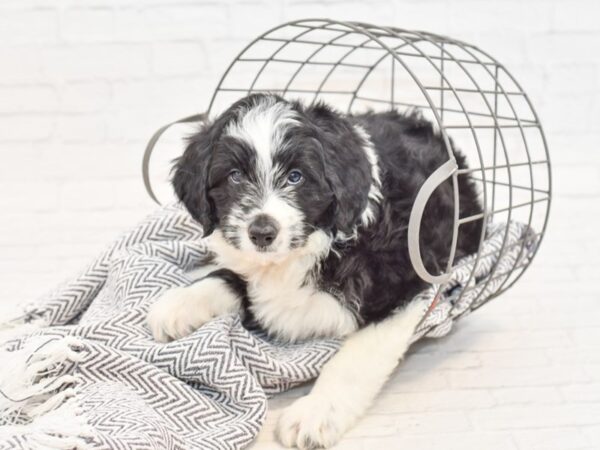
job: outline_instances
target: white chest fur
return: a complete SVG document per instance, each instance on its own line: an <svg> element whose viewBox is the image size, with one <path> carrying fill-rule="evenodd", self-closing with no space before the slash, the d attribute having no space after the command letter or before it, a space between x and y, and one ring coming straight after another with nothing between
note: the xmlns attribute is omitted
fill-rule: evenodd
<svg viewBox="0 0 600 450"><path fill-rule="evenodd" d="M241 275L247 280L251 311L258 322L272 335L283 340L292 341L314 337L342 337L356 330L357 326L354 316L329 294L318 290L309 274L329 250L332 241L325 233L318 231L311 234L303 247L294 250L279 258L266 254L244 252L234 248L225 242L220 232L216 231L209 240L209 246L216 256L216 263Z"/></svg>

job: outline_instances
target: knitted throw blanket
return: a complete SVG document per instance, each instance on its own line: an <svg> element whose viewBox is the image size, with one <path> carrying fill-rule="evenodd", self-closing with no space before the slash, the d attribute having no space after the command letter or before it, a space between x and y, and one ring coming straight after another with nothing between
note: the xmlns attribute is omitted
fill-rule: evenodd
<svg viewBox="0 0 600 450"><path fill-rule="evenodd" d="M78 275L35 303L25 306L21 316L0 326L0 449L67 449L93 448L116 449L237 449L249 445L258 433L265 417L268 397L315 378L323 365L337 350L339 342L335 340L317 340L296 344L283 344L270 341L265 335L246 330L235 315L217 318L187 337L167 344L154 342L144 322L148 308L164 290L191 283L185 272L202 264L207 254L200 228L179 205L170 205L159 210L119 239ZM526 262L537 243L533 233L524 225L512 222L508 228L504 225L489 225L474 277L469 277L476 259L474 255L461 261L440 301L415 333L414 340L427 336L442 336L450 330L453 320L484 301L506 277L485 278L493 266L498 265L495 273L502 274ZM436 285L417 296L429 306L437 291ZM458 293L466 286L468 290L457 304ZM507 237L502 256L497 257L506 233Z"/></svg>

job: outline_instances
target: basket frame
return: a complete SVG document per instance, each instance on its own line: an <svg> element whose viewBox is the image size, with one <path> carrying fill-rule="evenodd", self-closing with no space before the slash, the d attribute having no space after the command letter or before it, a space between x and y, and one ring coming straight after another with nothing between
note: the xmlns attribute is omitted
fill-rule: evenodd
<svg viewBox="0 0 600 450"><path fill-rule="evenodd" d="M530 205L527 225L531 227L534 204L544 201L546 206L542 227L537 234L537 245L529 252L524 264L518 265L525 250L525 238L520 244L519 254L510 270L499 274L495 265L469 311L474 310L514 285L530 265L538 250L547 228L552 196L552 174L547 142L538 115L529 98L515 78L501 63L476 46L438 34L372 25L366 23L313 18L292 21L273 27L253 40L239 52L221 76L205 114L191 117L195 120L203 120L213 112L217 98L225 92L239 92L240 96L256 92L275 92L284 95L293 93L314 94L313 102L324 94L352 94L347 110L349 114L356 102L363 99L359 94L369 77L387 58L391 58L389 100L369 99L388 104L391 109L400 106L415 106L429 109L448 153L448 161L433 174L422 186L411 212L408 237L411 260L416 271L424 280L438 286L438 298L453 267L460 225L473 220L483 220L485 224L497 213L507 213L507 224L499 254L507 251L507 235L513 209ZM435 187L450 177L454 195L454 217L452 242L446 270L441 274L429 274L420 263L419 237L420 217L418 213L422 211ZM340 66L354 66L346 61L356 50L369 48L382 51L382 57L370 65L352 92L325 90L324 87ZM290 87L298 75L308 64L316 64L312 59L328 46L340 46L349 48L338 60L328 63L331 67L316 89L303 91ZM482 194L483 212L473 217L461 218L458 185L458 177L479 171L484 188ZM471 132L479 160L480 168L458 169L453 155L449 133L454 128L464 129ZM257 82L272 62L299 64L283 89L256 89ZM400 69L406 72L420 90L427 105L417 105L396 101L395 72ZM230 88L223 86L237 64L246 61L263 62L245 88ZM422 57L439 74L439 85L425 86L404 58ZM522 139L527 159L524 163L510 163L509 149L503 131L508 128L517 128ZM318 45L314 52L302 60L287 60L276 58L290 43L304 43ZM483 150L477 135L478 128L493 128L493 164L489 167L484 163ZM446 75L445 65L451 62L462 70L474 86L471 91L455 87ZM544 159L532 160L525 132L528 127L538 128L541 137ZM263 41L280 42L280 46L268 57L253 60L243 56L254 46ZM480 94L489 113L470 112L458 94L466 92ZM494 91L483 89L467 67L472 64L481 67L494 81ZM533 165L547 165L547 190L534 187ZM509 187L508 208L495 210L496 186ZM511 99L513 95L522 96L533 118L525 119L520 117ZM328 40L318 42L302 39L315 30L335 31L339 34ZM510 170L520 166L527 167L531 186L517 183ZM467 124L463 126L448 125L445 120L445 113L463 114ZM513 189L530 190L529 202L521 204L513 204ZM291 38L272 38L273 33L291 26L299 31ZM504 277L497 288L482 301L477 301L492 281ZM358 45L338 42L349 35L365 36ZM499 99L506 100L512 117L499 114ZM484 127L472 121L479 116L491 118L493 123ZM480 261L485 234L482 230L474 266ZM438 54L425 53L418 45L425 43L438 49ZM458 108L448 107L445 102L448 91L458 103ZM505 168L508 174L508 182L496 180L496 172ZM500 79L501 74L514 86L512 92L506 89ZM400 41L400 45L392 47L385 40L391 38ZM458 48L468 56L461 57L454 54L454 48ZM507 164L497 164L499 151ZM440 93L437 106L433 95L436 91ZM475 274L474 269L466 283L467 287ZM460 291L457 303L469 288ZM536 193L546 194L542 199L535 199ZM491 103L486 96L491 94L495 97ZM491 193L486 187L491 183ZM517 276L510 277L518 269ZM149 181L144 179L148 189ZM357 69L365 66L354 65ZM506 124L499 121L515 122Z"/></svg>

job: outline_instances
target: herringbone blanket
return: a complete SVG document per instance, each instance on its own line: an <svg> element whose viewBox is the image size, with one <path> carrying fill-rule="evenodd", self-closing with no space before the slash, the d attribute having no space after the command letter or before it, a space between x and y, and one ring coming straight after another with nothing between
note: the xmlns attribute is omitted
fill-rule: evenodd
<svg viewBox="0 0 600 450"><path fill-rule="evenodd" d="M265 417L268 397L316 377L324 363L336 352L339 342L332 340L318 340L292 345L269 341L264 335L246 330L235 315L219 318L207 324L188 337L168 344L155 343L144 321L148 307L166 289L191 283L184 273L202 264L206 254L200 228L180 206L172 205L161 209L120 238L78 276L60 286L52 293L24 308L19 319L4 324L5 332L26 333L0 344L0 449L38 448L172 449L232 449L247 447L256 436ZM508 273L512 268L526 262L536 244L535 236L524 225L514 224L489 226L474 278L470 276L476 257L465 258L453 273L451 286L414 336L414 341L424 335L441 336L448 332L454 319L484 301L506 277L485 277L496 264L496 274ZM438 289L434 285L418 297L424 302L431 303ZM466 286L468 290L457 304L457 293ZM507 242L501 246L506 232Z"/></svg>

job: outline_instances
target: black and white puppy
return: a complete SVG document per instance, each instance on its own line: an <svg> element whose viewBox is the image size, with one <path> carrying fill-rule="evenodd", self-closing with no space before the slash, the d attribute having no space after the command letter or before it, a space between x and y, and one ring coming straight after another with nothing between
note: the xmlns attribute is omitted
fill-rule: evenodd
<svg viewBox="0 0 600 450"><path fill-rule="evenodd" d="M148 322L154 337L161 342L186 336L215 316L243 311L247 322L252 322L280 340L293 341L317 337L347 337L340 351L326 364L311 393L283 411L276 431L283 445L307 448L331 446L362 415L407 349L409 341L424 312L422 306L409 301L426 286L412 269L407 250L407 223L415 196L427 177L449 158L442 139L429 122L416 113L403 114L393 111L345 117L323 103L307 106L266 93L243 98L191 138L187 149L175 165L173 183L178 196L195 219L201 223L215 264L192 286L170 290L149 310ZM421 252L426 267L432 274L444 270L450 250L454 212L452 184L447 181L438 188L425 208L421 229ZM456 257L476 251L481 231L481 221L462 224ZM459 188L461 217L481 212L475 190L467 177L461 175ZM465 167L464 158L454 150L459 167Z"/></svg>

